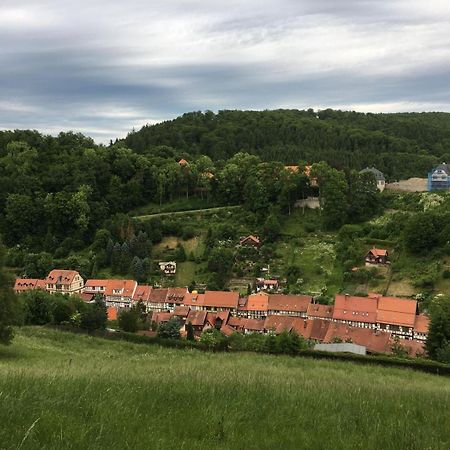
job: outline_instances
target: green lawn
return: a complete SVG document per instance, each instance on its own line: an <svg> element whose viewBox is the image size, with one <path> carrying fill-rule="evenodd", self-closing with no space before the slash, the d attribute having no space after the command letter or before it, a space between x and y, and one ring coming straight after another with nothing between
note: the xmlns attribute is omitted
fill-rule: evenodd
<svg viewBox="0 0 450 450"><path fill-rule="evenodd" d="M251 354L204 353L194 350L179 350L105 340L38 328L22 328L11 347L0 349L0 449L312 449L418 449L450 449L450 416L448 412L450 401L450 379L406 370L286 357Z"/></svg>

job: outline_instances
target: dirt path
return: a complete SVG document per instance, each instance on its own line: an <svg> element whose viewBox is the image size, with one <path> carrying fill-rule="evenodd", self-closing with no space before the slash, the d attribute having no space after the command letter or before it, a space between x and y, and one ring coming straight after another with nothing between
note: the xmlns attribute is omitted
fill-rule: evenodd
<svg viewBox="0 0 450 450"><path fill-rule="evenodd" d="M209 208L190 210L182 211L168 212L149 214L148 215L134 216L133 217L139 220L146 220L152 218L165 217L185 215L200 213L207 212L205 213L214 212L219 212L223 211L236 209L240 207L240 205L235 206L228 206Z"/></svg>

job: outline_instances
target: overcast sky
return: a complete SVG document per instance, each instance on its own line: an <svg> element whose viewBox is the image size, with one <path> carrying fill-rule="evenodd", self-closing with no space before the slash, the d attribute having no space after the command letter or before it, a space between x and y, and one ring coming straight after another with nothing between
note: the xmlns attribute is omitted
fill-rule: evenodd
<svg viewBox="0 0 450 450"><path fill-rule="evenodd" d="M134 127L173 118L187 111L212 109L335 108L377 112L450 110L450 0L190 0L0 0L0 129L29 128L53 134L63 130L81 131L99 142L107 142L110 138L123 137Z"/></svg>

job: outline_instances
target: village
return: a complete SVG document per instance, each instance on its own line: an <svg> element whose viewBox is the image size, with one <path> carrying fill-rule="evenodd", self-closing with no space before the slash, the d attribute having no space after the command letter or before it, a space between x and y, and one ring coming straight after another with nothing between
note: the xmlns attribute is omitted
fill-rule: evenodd
<svg viewBox="0 0 450 450"><path fill-rule="evenodd" d="M14 289L17 294L40 288L51 294L57 293L80 297L84 302L93 302L100 297L105 302L109 321L115 321L122 312L139 304L151 318L151 329L138 331L142 335L155 336L159 326L174 318L179 320L181 337L186 336L186 326L190 323L197 339L208 329L215 329L227 336L237 333L295 333L307 340L319 344L334 344L327 350L332 351L360 352L362 347L364 353L391 353L394 345L401 346L410 357L422 356L428 332L429 320L425 314L420 314L417 301L409 298L390 297L372 293L365 297L340 293L335 296L333 305L320 304L311 295L286 295L277 293L278 280L260 280L257 291L245 296L238 292L206 290L202 293L183 287L162 288L139 284L136 280L108 279L83 279L77 271L54 269L43 279L16 279ZM387 263L387 252L373 248L366 256L366 264ZM354 350L347 344L355 344Z"/></svg>

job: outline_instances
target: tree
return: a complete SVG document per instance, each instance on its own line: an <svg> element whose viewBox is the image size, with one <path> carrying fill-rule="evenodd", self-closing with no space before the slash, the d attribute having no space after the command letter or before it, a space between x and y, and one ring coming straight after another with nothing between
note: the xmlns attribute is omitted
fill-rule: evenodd
<svg viewBox="0 0 450 450"><path fill-rule="evenodd" d="M450 343L450 298L446 297L441 298L435 298L432 303L430 309L430 322L427 340L425 346L429 357L433 359L441 359L448 351L448 347Z"/></svg>
<svg viewBox="0 0 450 450"><path fill-rule="evenodd" d="M180 333L181 323L177 317L172 317L169 321L160 324L157 332L157 336L164 339L180 339L181 337Z"/></svg>
<svg viewBox="0 0 450 450"><path fill-rule="evenodd" d="M187 340L192 341L196 340L195 339L194 330L191 322L189 321L186 326L186 330L187 334L186 336Z"/></svg>
<svg viewBox="0 0 450 450"><path fill-rule="evenodd" d="M94 303L87 304L87 308L84 309L81 313L81 318L80 327L89 330L104 329L106 328L107 320L107 311L106 306L103 300L97 298Z"/></svg>
<svg viewBox="0 0 450 450"><path fill-rule="evenodd" d="M416 253L426 253L437 245L439 237L436 228L436 222L431 212L422 212L414 215L409 218L404 230L404 238L407 249L411 252Z"/></svg>
<svg viewBox="0 0 450 450"><path fill-rule="evenodd" d="M15 322L16 310L15 304L16 300L15 296L12 290L10 289L8 280L3 270L4 250L0 242L0 344L10 344L13 338L13 331L12 326Z"/></svg>
<svg viewBox="0 0 450 450"><path fill-rule="evenodd" d="M126 332L134 333L138 330L139 326L139 315L138 311L134 308L129 308L131 309L126 309L121 312L118 317L118 324L119 328Z"/></svg>
<svg viewBox="0 0 450 450"><path fill-rule="evenodd" d="M273 242L277 239L279 235L281 230L281 226L276 213L272 212L267 218L264 224L264 228L263 229L265 240L268 242Z"/></svg>

